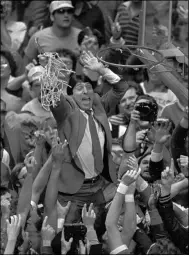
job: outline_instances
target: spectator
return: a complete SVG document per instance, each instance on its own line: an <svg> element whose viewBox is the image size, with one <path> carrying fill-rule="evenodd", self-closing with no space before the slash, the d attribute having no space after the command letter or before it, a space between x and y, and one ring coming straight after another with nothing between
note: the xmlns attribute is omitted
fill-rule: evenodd
<svg viewBox="0 0 189 256"><path fill-rule="evenodd" d="M7 90L8 80L9 82L10 75L15 76L16 68L16 63L14 59L12 54L8 51L3 49L2 48L0 53L1 57L1 98L5 101L6 105L6 110L8 111L12 110L18 112L20 111L22 107L25 103L22 99L15 96L9 93L10 91Z"/></svg>
<svg viewBox="0 0 189 256"><path fill-rule="evenodd" d="M104 30L104 20L103 15L98 5L95 5L91 2L93 1L76 0L78 1L72 0L72 3L75 9L74 16L73 26L78 28L81 29L82 29L88 26L89 27L92 29L95 29L99 31L104 35L105 31Z"/></svg>
<svg viewBox="0 0 189 256"><path fill-rule="evenodd" d="M40 50L37 45L35 40L37 37L38 42L41 47L43 52L54 52L55 49L64 47L65 48L73 51L77 53L78 49L77 38L80 30L72 26L73 18L74 8L71 3L71 1L52 1L49 8L50 13L53 24L52 26L39 31L32 36L25 51L25 64L30 63L33 59L37 59Z"/></svg>
<svg viewBox="0 0 189 256"><path fill-rule="evenodd" d="M25 105L23 107L21 110L22 111L28 111L34 115L38 117L44 117L49 118L47 117L52 117L51 113L42 107L41 102L41 83L40 81L42 73L43 75L44 69L42 66L36 66L32 68L31 69L28 74L28 78L31 88L31 90L33 94L33 99L30 101Z"/></svg>

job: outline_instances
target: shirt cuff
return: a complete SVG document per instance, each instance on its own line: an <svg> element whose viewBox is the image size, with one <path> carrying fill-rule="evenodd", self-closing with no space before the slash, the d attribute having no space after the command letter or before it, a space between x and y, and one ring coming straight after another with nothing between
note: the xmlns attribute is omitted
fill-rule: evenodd
<svg viewBox="0 0 189 256"><path fill-rule="evenodd" d="M118 83L121 79L118 75L113 72L108 68L104 69L106 70L105 74L103 75L103 79L104 79L110 83L110 84L114 84Z"/></svg>
<svg viewBox="0 0 189 256"><path fill-rule="evenodd" d="M122 245L116 248L112 251L111 250L110 255L117 254L124 250L127 250L129 248L125 245Z"/></svg>
<svg viewBox="0 0 189 256"><path fill-rule="evenodd" d="M151 161L156 162L158 162L162 160L163 158L163 151L160 153L155 153L153 150L151 153Z"/></svg>
<svg viewBox="0 0 189 256"><path fill-rule="evenodd" d="M125 40L121 37L117 40L115 40L112 36L110 39L110 43L114 45L124 45L125 44Z"/></svg>

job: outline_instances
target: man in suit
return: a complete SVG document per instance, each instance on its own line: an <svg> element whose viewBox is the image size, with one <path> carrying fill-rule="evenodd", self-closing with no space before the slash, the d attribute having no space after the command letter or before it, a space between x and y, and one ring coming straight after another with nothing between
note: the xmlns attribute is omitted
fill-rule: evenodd
<svg viewBox="0 0 189 256"><path fill-rule="evenodd" d="M50 107L57 124L58 133L61 141L67 140L68 144L66 148L66 159L63 163L58 186L59 191L58 200L63 207L70 200L72 203L66 218L66 222L79 222L81 219L81 210L85 202L88 206L92 202L98 218L101 214L105 206L106 200L103 190L108 184L117 182L115 166L112 160L111 151L112 146L111 141L112 139L107 117L115 113L116 106L124 94L128 84L115 74L101 63L90 53L84 53L83 60L86 68L97 72L112 85L112 89L101 98L98 94L94 93L90 80L86 77L73 76L70 82L72 89L72 96L62 96L56 107Z"/></svg>

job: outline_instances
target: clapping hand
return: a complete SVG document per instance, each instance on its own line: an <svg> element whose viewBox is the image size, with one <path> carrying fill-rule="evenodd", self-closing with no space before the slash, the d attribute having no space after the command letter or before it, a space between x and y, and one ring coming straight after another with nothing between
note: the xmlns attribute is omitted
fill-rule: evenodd
<svg viewBox="0 0 189 256"><path fill-rule="evenodd" d="M99 73L100 73L101 69L104 68L104 65L100 62L98 60L92 53L93 52L87 51L89 52L84 52L81 57L83 63L85 68L89 69L93 71L95 71Z"/></svg>
<svg viewBox="0 0 189 256"><path fill-rule="evenodd" d="M91 203L87 212L87 207L85 203L82 210L82 219L84 224L87 228L90 227L94 227L94 224L96 219L96 215L93 209L93 203Z"/></svg>
<svg viewBox="0 0 189 256"><path fill-rule="evenodd" d="M130 155L127 161L127 164L130 169L133 170L137 171L138 169L138 162L137 158L133 155L131 157Z"/></svg>
<svg viewBox="0 0 189 256"><path fill-rule="evenodd" d="M46 216L44 219L42 226L41 234L42 238L42 242L43 246L51 246L51 243L55 236L55 231L48 223L47 225L47 221L48 217Z"/></svg>
<svg viewBox="0 0 189 256"><path fill-rule="evenodd" d="M9 241L14 240L16 240L18 236L20 230L21 224L21 216L19 213L17 217L17 215L14 215L9 218L11 219L10 223L8 219L6 220L7 224L7 236Z"/></svg>
<svg viewBox="0 0 189 256"><path fill-rule="evenodd" d="M168 140L170 137L171 136L169 132L172 126L171 122L167 121L168 122L162 122L160 126L159 127L157 123L156 122L154 127L156 131L155 138L155 142L159 144L165 144Z"/></svg>
<svg viewBox="0 0 189 256"><path fill-rule="evenodd" d="M130 170L126 172L123 176L121 180L126 186L130 186L133 182L135 182L140 174L141 170L141 169L137 170Z"/></svg>
<svg viewBox="0 0 189 256"><path fill-rule="evenodd" d="M70 241L66 241L65 239L64 230L64 221L66 220L63 220L63 225L61 239L61 253L62 255L66 255L69 250L71 249L71 245L73 241L73 240L72 236L69 240Z"/></svg>
<svg viewBox="0 0 189 256"><path fill-rule="evenodd" d="M110 23L111 28L111 32L114 40L118 40L121 36L122 31L121 28L121 27L118 21L119 19L120 14L118 12L116 16L114 23L112 20L110 16L108 16L108 19Z"/></svg>
<svg viewBox="0 0 189 256"><path fill-rule="evenodd" d="M27 169L27 173L28 173L32 174L34 169L36 168L34 167L38 164L37 163L33 155L33 151L32 151L28 153L25 158L24 163Z"/></svg>

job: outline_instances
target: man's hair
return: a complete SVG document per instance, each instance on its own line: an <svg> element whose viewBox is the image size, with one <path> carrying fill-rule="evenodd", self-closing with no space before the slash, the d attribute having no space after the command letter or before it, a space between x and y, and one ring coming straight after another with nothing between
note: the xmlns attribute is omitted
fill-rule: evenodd
<svg viewBox="0 0 189 256"><path fill-rule="evenodd" d="M157 105L157 109L158 107L158 105L154 97L151 96L146 94L142 94L144 95L139 95L136 100L137 101L143 99L150 101L156 105Z"/></svg>
<svg viewBox="0 0 189 256"><path fill-rule="evenodd" d="M0 55L7 59L8 62L11 70L11 74L12 76L16 76L16 72L17 66L16 62L11 52L3 48L1 48L0 53Z"/></svg>
<svg viewBox="0 0 189 256"><path fill-rule="evenodd" d="M0 186L0 196L2 196L6 194L6 193L10 193L10 192L9 188L2 186Z"/></svg>
<svg viewBox="0 0 189 256"><path fill-rule="evenodd" d="M105 45L105 39L101 32L99 30L95 29L91 29L93 35L96 36L99 46L100 48L104 43ZM77 41L79 46L80 46L84 38L87 34L85 29L83 29L83 31L82 29L78 35L78 39Z"/></svg>
<svg viewBox="0 0 189 256"><path fill-rule="evenodd" d="M137 70L136 70L133 68L129 68L127 67L125 71L126 71L127 75L132 77L135 82L135 78L138 73L142 71L141 70L143 71L144 78L145 79L143 80L148 82L149 81L149 77L148 72L146 68L140 68ZM129 65L143 65L143 62L137 57L133 55L131 55L127 60L126 64Z"/></svg>
<svg viewBox="0 0 189 256"><path fill-rule="evenodd" d="M161 238L163 239L158 239L150 248L147 253L147 254L152 255L162 255L166 254L168 255L172 254L170 255L174 255L177 254L175 255L181 254L180 250L178 249L170 239L166 238Z"/></svg>
<svg viewBox="0 0 189 256"><path fill-rule="evenodd" d="M73 90L76 85L78 82L82 82L86 83L87 82L91 84L93 88L94 89L96 85L96 81L94 82L90 80L87 76L83 75L79 75L73 74L70 79L69 84L71 87L72 88L68 87L67 90L68 95L72 95L73 94Z"/></svg>
<svg viewBox="0 0 189 256"><path fill-rule="evenodd" d="M72 59L73 65L73 71L75 71L76 67L77 60L76 56L74 52L68 49L62 48L57 48L59 49L55 49L54 53L55 52L59 54L59 57L70 57L71 61Z"/></svg>
<svg viewBox="0 0 189 256"><path fill-rule="evenodd" d="M141 86L135 82L131 81L126 82L128 83L128 87L125 93L130 89L133 89L131 88L135 89L136 93L138 96L139 98L139 96L143 96L144 94L143 90Z"/></svg>

